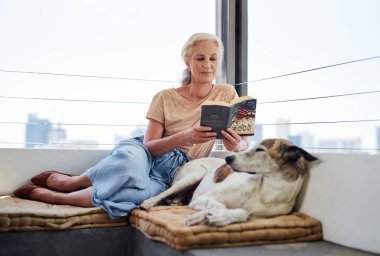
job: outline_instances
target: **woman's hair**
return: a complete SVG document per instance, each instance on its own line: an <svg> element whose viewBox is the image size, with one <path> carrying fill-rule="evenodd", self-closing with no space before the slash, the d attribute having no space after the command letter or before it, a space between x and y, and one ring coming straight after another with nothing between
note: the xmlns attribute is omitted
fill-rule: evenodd
<svg viewBox="0 0 380 256"><path fill-rule="evenodd" d="M217 44L219 56L218 60L220 64L222 61L224 49L223 44L220 38L215 35L206 33L196 33L189 38L184 45L181 52L181 55L184 61L185 62L186 62L186 58L194 45L201 41L213 41ZM186 85L191 83L191 72L189 68L186 68L183 73L182 81L182 85Z"/></svg>

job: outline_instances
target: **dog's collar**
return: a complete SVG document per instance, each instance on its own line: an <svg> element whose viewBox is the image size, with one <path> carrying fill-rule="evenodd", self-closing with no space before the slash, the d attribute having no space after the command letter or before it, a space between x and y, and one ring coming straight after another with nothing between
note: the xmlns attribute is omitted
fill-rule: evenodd
<svg viewBox="0 0 380 256"><path fill-rule="evenodd" d="M234 172L243 173L252 174L256 174L256 172L246 172L235 169L231 167L231 168Z"/></svg>

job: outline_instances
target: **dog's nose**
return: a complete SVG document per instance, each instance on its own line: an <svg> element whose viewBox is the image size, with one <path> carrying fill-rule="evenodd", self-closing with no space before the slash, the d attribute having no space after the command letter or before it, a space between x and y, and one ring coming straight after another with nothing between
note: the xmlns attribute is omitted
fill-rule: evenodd
<svg viewBox="0 0 380 256"><path fill-rule="evenodd" d="M226 163L229 164L233 162L234 158L234 156L227 156L225 159Z"/></svg>

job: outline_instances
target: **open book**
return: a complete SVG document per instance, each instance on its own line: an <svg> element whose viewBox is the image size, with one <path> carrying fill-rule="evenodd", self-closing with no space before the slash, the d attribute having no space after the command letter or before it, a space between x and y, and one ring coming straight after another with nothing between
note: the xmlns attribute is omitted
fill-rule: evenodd
<svg viewBox="0 0 380 256"><path fill-rule="evenodd" d="M255 127L256 105L257 100L249 96L244 96L233 99L230 103L228 103L221 101L206 101L201 107L201 126L206 126L211 127L213 131L217 132L217 138L219 139L224 138L219 131L226 130L230 126L237 134L245 136L250 135L254 135Z"/></svg>

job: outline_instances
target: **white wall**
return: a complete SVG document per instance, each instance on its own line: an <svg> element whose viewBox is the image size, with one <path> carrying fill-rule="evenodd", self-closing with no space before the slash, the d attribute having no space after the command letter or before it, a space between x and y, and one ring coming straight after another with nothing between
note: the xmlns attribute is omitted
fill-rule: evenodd
<svg viewBox="0 0 380 256"><path fill-rule="evenodd" d="M303 193L299 199L297 206L298 210L308 214L322 221L324 239L336 243L372 252L380 253L380 173L379 169L380 163L380 155L352 154L316 154L323 161L309 172L309 178L305 184Z"/></svg>
<svg viewBox="0 0 380 256"><path fill-rule="evenodd" d="M35 175L43 171L50 170L59 170L65 173L72 174L79 174L83 172L88 168L92 166L109 153L109 151L95 150L84 150L62 149L8 149L0 148L0 196L11 193L17 188L25 184L30 183L30 178Z"/></svg>
<svg viewBox="0 0 380 256"><path fill-rule="evenodd" d="M380 163L380 155L332 154L316 154L323 162L312 169L297 204L297 209L318 219L322 222L325 240L351 247L373 252L380 253L380 173L379 169ZM90 150L44 149L0 149L0 195L8 194L18 187L29 182L32 176L46 170L55 169L68 173L77 174L81 173L107 155L109 151ZM223 156L224 152L217 152L214 156Z"/></svg>

